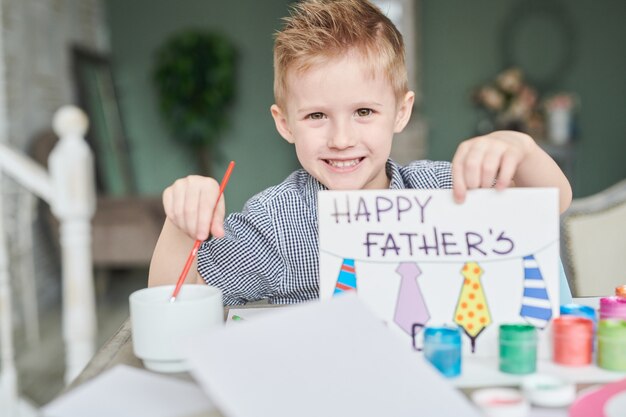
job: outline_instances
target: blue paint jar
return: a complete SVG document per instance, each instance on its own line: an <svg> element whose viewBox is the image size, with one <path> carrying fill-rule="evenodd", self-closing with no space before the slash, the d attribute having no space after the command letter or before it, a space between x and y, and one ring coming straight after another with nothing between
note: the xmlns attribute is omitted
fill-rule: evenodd
<svg viewBox="0 0 626 417"><path fill-rule="evenodd" d="M594 329L597 323L597 319L595 310L589 306L574 304L566 304L560 306L560 315L572 315L589 319L594 323Z"/></svg>
<svg viewBox="0 0 626 417"><path fill-rule="evenodd" d="M446 377L455 377L460 375L462 358L461 349L461 332L459 327L455 326L433 326L424 328L423 339L423 347L424 357Z"/></svg>

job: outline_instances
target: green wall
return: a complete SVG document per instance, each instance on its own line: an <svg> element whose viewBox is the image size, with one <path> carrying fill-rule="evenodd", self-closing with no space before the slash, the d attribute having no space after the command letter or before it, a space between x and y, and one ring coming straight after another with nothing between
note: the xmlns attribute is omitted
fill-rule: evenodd
<svg viewBox="0 0 626 417"><path fill-rule="evenodd" d="M578 119L578 139L575 143L575 156L574 171L570 179L573 185L575 198L595 193L626 177L626 165L623 160L626 153L626 50L624 46L626 39L626 2L622 0L603 0L595 3L585 0L569 0L557 2L567 10L573 31L573 64L548 90L576 92L582 103ZM421 0L421 30L423 53L423 110L429 125L429 159L450 159L460 140L473 136L478 116L469 99L472 88L492 79L504 66L500 46L503 31L502 24L519 1L513 0ZM528 18L526 26L520 25L518 40L518 54L536 70L546 63L553 64L564 46L554 40L560 32L540 27L539 21ZM528 5L532 0L522 0Z"/></svg>
<svg viewBox="0 0 626 417"><path fill-rule="evenodd" d="M139 190L143 194L158 194L175 179L198 171L192 154L173 139L161 120L150 76L155 49L171 34L185 28L204 27L221 31L232 39L240 52L239 89L237 101L232 110L232 128L225 133L220 151L224 158L214 165L215 176L220 178L228 160L233 159L238 163L227 192L228 211L239 210L247 198L266 187L278 182L299 166L293 150L276 132L269 111L272 102L272 35L287 11L288 0L240 0L231 2L200 0L157 1L143 0L107 0L114 68L124 120L131 147L131 156ZM592 194L626 177L626 165L622 161L626 151L626 54L622 45L626 38L626 0L606 0L591 3L587 0L569 0L559 2L568 12L576 36L573 63L550 89L576 92L583 103L578 119L579 137L576 143L575 169L570 178L576 198ZM472 88L491 79L503 66L499 45L504 21L518 0L421 0L420 27L422 50L423 112L429 124L429 159L450 160L458 142L474 135L478 114L469 101ZM560 44L551 39L549 30L543 39L540 30L529 38L521 53L535 65L558 56ZM522 0L527 2L552 0Z"/></svg>
<svg viewBox="0 0 626 417"><path fill-rule="evenodd" d="M280 19L287 11L287 0L252 0L224 1L190 0L163 1L145 0L107 0L107 13L110 27L113 67L126 129L131 149L131 158L140 193L153 195L161 193L164 188L178 178L197 172L196 160L186 147L175 141L161 119L151 77L154 52L172 33L188 28L205 28L220 31L232 40L239 52L238 93L231 115L232 127L224 133L220 151L223 157L219 162L214 156L214 176L220 179L229 160L234 159L237 164L226 192L228 211L238 211L249 197L270 185L278 183L298 166L294 150L276 132L269 110L273 102L272 83L272 56L273 34L280 25Z"/></svg>

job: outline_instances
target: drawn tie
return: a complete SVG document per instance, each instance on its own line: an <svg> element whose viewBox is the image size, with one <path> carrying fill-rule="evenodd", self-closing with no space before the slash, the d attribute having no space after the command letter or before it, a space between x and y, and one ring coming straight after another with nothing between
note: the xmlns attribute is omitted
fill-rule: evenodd
<svg viewBox="0 0 626 417"><path fill-rule="evenodd" d="M409 335L412 335L412 329L414 324L418 324L425 325L430 317L425 301L417 281L417 277L422 273L416 263L410 262L404 262L399 265L396 271L401 277L400 285L394 318L395 323L404 331Z"/></svg>
<svg viewBox="0 0 626 417"><path fill-rule="evenodd" d="M355 263L354 259L344 259L342 264L340 270L334 292L333 296L340 294L346 291L356 291L357 287L356 282Z"/></svg>
<svg viewBox="0 0 626 417"><path fill-rule="evenodd" d="M480 278L483 272L482 268L475 262L468 262L463 267L461 273L464 278L463 284L456 308L455 313L454 322L460 326L471 340L471 347L473 353L475 350L475 343L476 339L485 328L490 325L492 321L488 307Z"/></svg>
<svg viewBox="0 0 626 417"><path fill-rule="evenodd" d="M547 325L552 316L552 310L545 283L537 262L532 254L523 258L524 274L524 288L520 316L532 325L543 330Z"/></svg>

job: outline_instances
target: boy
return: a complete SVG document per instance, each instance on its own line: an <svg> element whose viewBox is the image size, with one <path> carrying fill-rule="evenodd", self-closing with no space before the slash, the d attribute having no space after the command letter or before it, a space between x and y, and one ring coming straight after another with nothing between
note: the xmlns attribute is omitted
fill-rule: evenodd
<svg viewBox="0 0 626 417"><path fill-rule="evenodd" d="M403 168L389 159L393 134L402 131L410 118L415 94L408 90L402 37L392 23L373 4L360 0L310 0L296 4L284 27L276 36L274 50L274 91L276 103L270 107L279 134L294 146L303 170L296 171L280 184L269 188L250 199L241 213L232 214L225 220L223 199L214 212L218 183L210 178L191 176L178 180L164 191L163 198L167 218L152 259L148 285L172 284L176 281L195 239L204 240L187 281L214 285L222 289L225 304L240 304L252 300L267 299L272 303L294 303L318 297L317 191L324 189L452 188L456 200L461 204L468 189L494 186L499 189L511 186L559 187L561 212L567 208L571 200L570 184L554 161L528 136L518 132L502 131L461 142L452 162L416 161ZM206 240L211 232L214 239Z"/></svg>

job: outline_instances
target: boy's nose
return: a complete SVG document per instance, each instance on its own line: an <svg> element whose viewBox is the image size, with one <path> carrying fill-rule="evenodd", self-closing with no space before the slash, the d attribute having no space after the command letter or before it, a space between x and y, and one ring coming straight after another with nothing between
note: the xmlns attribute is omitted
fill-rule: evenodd
<svg viewBox="0 0 626 417"><path fill-rule="evenodd" d="M330 133L328 141L328 148L344 149L355 145L355 136L353 132L349 122L335 121L332 131Z"/></svg>

